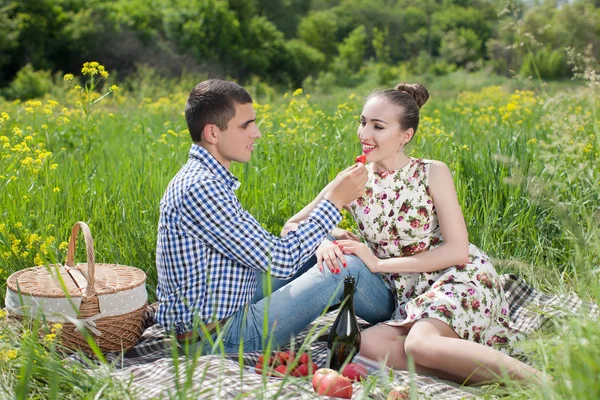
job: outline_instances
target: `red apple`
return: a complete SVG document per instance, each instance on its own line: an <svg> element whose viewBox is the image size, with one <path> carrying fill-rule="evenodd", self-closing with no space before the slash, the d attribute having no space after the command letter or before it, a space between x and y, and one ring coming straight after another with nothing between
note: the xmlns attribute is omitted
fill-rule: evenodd
<svg viewBox="0 0 600 400"><path fill-rule="evenodd" d="M343 368L342 375L348 378L354 382L361 381L368 376L368 371L364 366L357 364L353 363L349 363Z"/></svg>
<svg viewBox="0 0 600 400"><path fill-rule="evenodd" d="M315 373L312 380L313 388L314 388L316 392L322 379L327 375L336 372L328 368L322 368L315 372Z"/></svg>
<svg viewBox="0 0 600 400"><path fill-rule="evenodd" d="M409 399L410 397L410 390L408 387L404 386L395 386L388 394L386 400L402 400Z"/></svg>
<svg viewBox="0 0 600 400"><path fill-rule="evenodd" d="M350 399L352 395L353 390L351 381L337 372L327 368L320 368L315 374L312 381L314 390L320 395Z"/></svg>

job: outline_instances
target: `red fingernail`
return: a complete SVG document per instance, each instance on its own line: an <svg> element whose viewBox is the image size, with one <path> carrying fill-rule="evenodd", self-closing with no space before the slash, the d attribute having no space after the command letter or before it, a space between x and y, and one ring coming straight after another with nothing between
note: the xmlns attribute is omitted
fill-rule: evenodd
<svg viewBox="0 0 600 400"><path fill-rule="evenodd" d="M343 263L343 266L346 267L348 265L345 263Z"/></svg>
<svg viewBox="0 0 600 400"><path fill-rule="evenodd" d="M337 240L335 240L331 243L337 244Z"/></svg>

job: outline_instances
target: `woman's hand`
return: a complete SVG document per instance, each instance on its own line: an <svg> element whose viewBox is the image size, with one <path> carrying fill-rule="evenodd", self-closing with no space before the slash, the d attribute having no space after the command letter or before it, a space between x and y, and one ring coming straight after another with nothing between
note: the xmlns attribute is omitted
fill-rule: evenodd
<svg viewBox="0 0 600 400"><path fill-rule="evenodd" d="M280 235L281 237L285 237L289 232L296 231L298 227L299 224L295 222L287 222L283 227L281 232Z"/></svg>
<svg viewBox="0 0 600 400"><path fill-rule="evenodd" d="M317 249L315 253L317 257L317 262L320 271L323 271L324 266L327 266L333 274L334 273L338 274L341 272L340 267L340 263L345 267L347 266L347 262L342 252L338 246L336 241L332 242L326 239L325 239Z"/></svg>
<svg viewBox="0 0 600 400"><path fill-rule="evenodd" d="M335 237L338 240L350 240L358 242L362 242L361 241L360 237L351 232L344 229L339 228L335 228L331 231L331 235Z"/></svg>
<svg viewBox="0 0 600 400"><path fill-rule="evenodd" d="M366 244L352 240L337 240L337 245L343 254L353 254L362 260L370 271L374 273L378 273L378 265L380 260L372 253L370 249Z"/></svg>

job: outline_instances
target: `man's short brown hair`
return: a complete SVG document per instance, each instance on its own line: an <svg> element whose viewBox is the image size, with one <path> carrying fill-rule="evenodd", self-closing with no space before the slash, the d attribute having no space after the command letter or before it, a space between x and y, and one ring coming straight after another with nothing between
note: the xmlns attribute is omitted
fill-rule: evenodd
<svg viewBox="0 0 600 400"><path fill-rule="evenodd" d="M213 124L217 126L222 130L226 130L229 122L236 115L235 104L243 104L252 103L252 98L248 92L241 86L233 82L216 79L211 79L198 83L190 93L187 102L185 109L185 117L191 137L194 142L200 142L202 138L202 133L205 126L209 124Z"/></svg>

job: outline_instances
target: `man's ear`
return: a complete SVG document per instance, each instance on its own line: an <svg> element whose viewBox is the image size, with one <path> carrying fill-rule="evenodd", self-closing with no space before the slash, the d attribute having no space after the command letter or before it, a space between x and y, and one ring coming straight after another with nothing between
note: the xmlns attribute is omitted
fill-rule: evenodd
<svg viewBox="0 0 600 400"><path fill-rule="evenodd" d="M218 127L213 124L209 124L204 127L202 134L204 140L208 143L213 145L218 143L218 134L220 131Z"/></svg>

